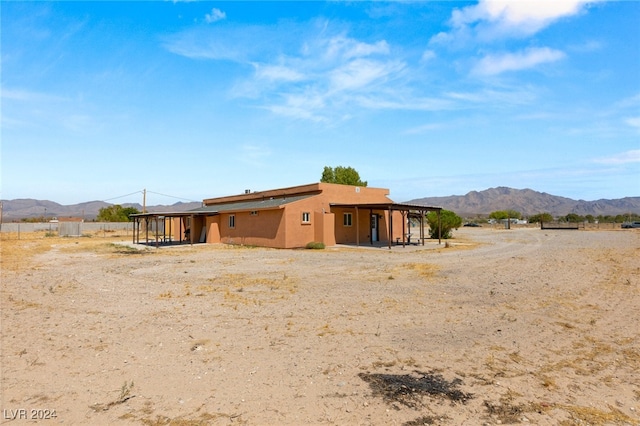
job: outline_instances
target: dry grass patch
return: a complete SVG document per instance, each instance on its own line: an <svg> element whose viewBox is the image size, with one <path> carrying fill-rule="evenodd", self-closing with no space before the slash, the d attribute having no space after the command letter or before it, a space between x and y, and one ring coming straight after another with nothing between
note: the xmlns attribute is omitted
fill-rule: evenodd
<svg viewBox="0 0 640 426"><path fill-rule="evenodd" d="M571 420L563 420L558 423L562 426L570 426L586 424L592 426L617 425L632 425L637 424L637 420L628 416L618 409L610 405L608 407L610 411L605 411L592 407L575 406L560 404L554 404L554 407L566 411L571 416Z"/></svg>
<svg viewBox="0 0 640 426"><path fill-rule="evenodd" d="M239 273L229 273L207 280L212 284L199 286L197 290L209 293L214 292L221 293L226 301L237 302L244 304L260 304L264 302L273 302L286 299L298 291L298 280L290 277L284 272L272 272L265 275L258 276L249 274Z"/></svg>
<svg viewBox="0 0 640 426"><path fill-rule="evenodd" d="M390 276L399 276L403 272L409 272L414 273L418 275L423 278L433 278L441 268L437 265L426 263L405 263L391 269Z"/></svg>
<svg viewBox="0 0 640 426"><path fill-rule="evenodd" d="M0 263L2 271L17 271L32 268L34 257L47 252L51 250L54 243L53 239L47 239L41 238L39 239L3 240L0 246Z"/></svg>
<svg viewBox="0 0 640 426"><path fill-rule="evenodd" d="M207 413L203 413L197 418L193 419L189 419L181 417L173 418L161 415L157 415L155 419L147 418L140 419L141 423L147 426L206 426L223 419L230 424L247 424L247 422L242 420L241 415L243 414L229 414L219 413L213 414Z"/></svg>

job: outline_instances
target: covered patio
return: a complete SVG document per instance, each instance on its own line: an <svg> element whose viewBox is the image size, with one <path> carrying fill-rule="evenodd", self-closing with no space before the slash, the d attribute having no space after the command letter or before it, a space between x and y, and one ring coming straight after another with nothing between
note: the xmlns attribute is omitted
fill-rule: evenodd
<svg viewBox="0 0 640 426"><path fill-rule="evenodd" d="M355 223L359 223L359 215L362 211L367 212L371 216L376 211L381 211L386 212L389 219L388 230L388 247L390 250L393 244L394 227L393 212L400 212L402 217L401 224L395 224L402 227L402 238L397 239L396 244L404 247L412 242L410 241L411 235L408 231L407 226L412 219L419 221L419 231L418 244L424 245L425 240L424 223L426 214L431 211L435 211L437 213L439 229L438 244L441 244L441 214L442 207L426 206L417 204L401 203L346 204L337 204L331 204L331 207L350 208L355 210ZM360 246L360 229L356 226L356 245ZM373 246L373 233L370 233L368 243Z"/></svg>
<svg viewBox="0 0 640 426"><path fill-rule="evenodd" d="M196 211L189 211L185 212L164 212L144 213L131 215L133 222L133 243L138 244L155 245L156 247L169 245L182 244L192 244L202 242L201 230L204 229L203 218L217 213ZM177 228L175 225L176 221L178 224Z"/></svg>

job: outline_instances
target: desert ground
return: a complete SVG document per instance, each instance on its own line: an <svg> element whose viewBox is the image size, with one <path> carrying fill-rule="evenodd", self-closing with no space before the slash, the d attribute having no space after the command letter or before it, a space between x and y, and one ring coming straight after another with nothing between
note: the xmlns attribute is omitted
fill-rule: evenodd
<svg viewBox="0 0 640 426"><path fill-rule="evenodd" d="M640 230L579 230L501 229L484 227L458 229L446 245L429 240L425 246L361 247L334 246L321 250L285 250L218 245L189 245L160 248L133 246L125 235L62 238L42 235L1 236L1 424L142 425L424 425L489 425L525 423L543 425L640 425Z"/></svg>

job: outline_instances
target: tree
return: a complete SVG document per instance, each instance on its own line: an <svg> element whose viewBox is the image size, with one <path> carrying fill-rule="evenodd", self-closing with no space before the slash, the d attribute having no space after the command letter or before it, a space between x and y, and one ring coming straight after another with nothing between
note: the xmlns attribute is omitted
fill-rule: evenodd
<svg viewBox="0 0 640 426"><path fill-rule="evenodd" d="M441 237L444 239L448 239L452 237L451 231L454 229L458 229L462 224L462 218L451 211L447 210L441 210L440 215L440 223L442 227ZM437 212L429 212L426 216L426 218L430 228L429 233L431 238L439 238L438 217Z"/></svg>
<svg viewBox="0 0 640 426"><path fill-rule="evenodd" d="M491 213L490 212L489 218L498 220L509 219L509 218L516 219L521 219L522 217L521 213L517 211L513 210L501 210L499 211L495 211Z"/></svg>
<svg viewBox="0 0 640 426"><path fill-rule="evenodd" d="M553 216L549 213L544 212L546 213L540 213L536 215L529 217L529 222L532 223L548 223L553 221Z"/></svg>
<svg viewBox="0 0 640 426"><path fill-rule="evenodd" d="M368 182L361 180L358 172L354 168L350 167L336 166L338 167L332 168L325 165L321 178L321 182L366 187Z"/></svg>
<svg viewBox="0 0 640 426"><path fill-rule="evenodd" d="M575 213L570 213L565 216L565 220L568 222L574 223L583 222L585 221L585 218Z"/></svg>
<svg viewBox="0 0 640 426"><path fill-rule="evenodd" d="M96 219L97 221L108 222L126 222L130 220L130 215L140 213L136 208L132 207L126 207L124 208L120 205L115 204L111 206L102 208L100 209Z"/></svg>

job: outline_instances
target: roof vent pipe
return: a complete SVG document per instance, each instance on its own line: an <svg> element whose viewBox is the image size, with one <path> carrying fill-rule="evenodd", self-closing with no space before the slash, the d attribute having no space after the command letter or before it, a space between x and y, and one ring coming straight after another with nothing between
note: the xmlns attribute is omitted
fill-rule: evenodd
<svg viewBox="0 0 640 426"><path fill-rule="evenodd" d="M250 194L251 192L251 190L249 189L245 189L245 194Z"/></svg>

